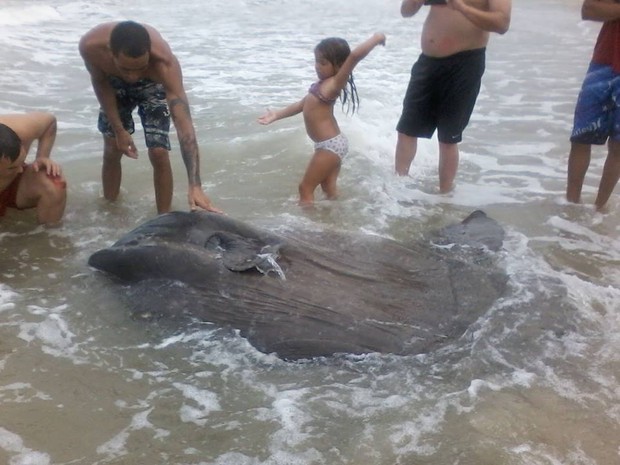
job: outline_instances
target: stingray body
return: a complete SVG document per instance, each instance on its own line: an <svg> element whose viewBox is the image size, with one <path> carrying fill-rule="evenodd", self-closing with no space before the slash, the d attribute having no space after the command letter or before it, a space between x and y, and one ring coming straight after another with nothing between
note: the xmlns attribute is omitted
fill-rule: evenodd
<svg viewBox="0 0 620 465"><path fill-rule="evenodd" d="M498 223L477 211L461 223L442 229L434 238L406 246L390 239L374 236L332 232L284 236L259 229L227 216L203 212L173 212L156 217L128 233L112 246L94 253L89 260L89 264L140 290L132 294L135 299L146 301L156 314L173 318L183 315L235 329L259 350L291 360L344 353L360 354L373 352L407 354L427 352L456 339L504 293L507 279L504 273L491 265L466 258L470 254L475 257L501 245L504 233ZM437 247L433 242L444 244L454 243L468 254L453 254L449 247Z"/></svg>

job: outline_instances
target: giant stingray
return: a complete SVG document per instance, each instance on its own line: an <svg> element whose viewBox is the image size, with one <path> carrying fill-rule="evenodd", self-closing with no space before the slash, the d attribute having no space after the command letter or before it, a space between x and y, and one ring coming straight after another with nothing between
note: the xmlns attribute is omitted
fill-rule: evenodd
<svg viewBox="0 0 620 465"><path fill-rule="evenodd" d="M291 360L344 353L362 354L371 352L409 354L428 352L461 336L505 292L507 276L487 258L490 251L501 247L505 231L493 220L478 210L460 223L446 227L433 236L407 245L383 237L338 232L274 234L223 215L203 212L174 212L161 215L139 226L110 247L93 253L88 264L141 291L131 294L138 301L147 301L152 313L174 318L183 315L235 329L259 350Z"/></svg>

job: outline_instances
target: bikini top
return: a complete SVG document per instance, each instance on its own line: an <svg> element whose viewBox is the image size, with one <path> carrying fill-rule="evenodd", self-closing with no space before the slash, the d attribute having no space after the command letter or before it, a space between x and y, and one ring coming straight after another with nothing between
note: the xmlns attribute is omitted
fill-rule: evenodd
<svg viewBox="0 0 620 465"><path fill-rule="evenodd" d="M310 87L308 91L310 93L315 96L322 102L326 104L330 104L330 105L335 103L338 97L331 99L326 98L321 92L320 90L320 86L323 81L324 80L320 80L313 83Z"/></svg>

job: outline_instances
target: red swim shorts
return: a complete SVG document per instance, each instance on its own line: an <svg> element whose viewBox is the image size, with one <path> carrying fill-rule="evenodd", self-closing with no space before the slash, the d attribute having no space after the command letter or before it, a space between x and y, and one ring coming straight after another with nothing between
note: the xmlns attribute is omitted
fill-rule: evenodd
<svg viewBox="0 0 620 465"><path fill-rule="evenodd" d="M19 184L21 177L23 173L19 173L7 188L0 192L0 217L5 215L7 207L18 208L16 204L16 197Z"/></svg>

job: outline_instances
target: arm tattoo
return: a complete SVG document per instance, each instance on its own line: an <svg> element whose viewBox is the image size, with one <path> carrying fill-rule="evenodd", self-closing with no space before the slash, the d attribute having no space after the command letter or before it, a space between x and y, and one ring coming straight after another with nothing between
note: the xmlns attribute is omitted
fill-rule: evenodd
<svg viewBox="0 0 620 465"><path fill-rule="evenodd" d="M182 157L188 174L188 180L190 185L201 185L198 149L196 138L193 129L191 133L179 138ZM189 120L192 126L189 106L186 100L179 98L175 98L169 102L170 113L176 125L175 109L182 111Z"/></svg>
<svg viewBox="0 0 620 465"><path fill-rule="evenodd" d="M179 140L183 160L185 164L188 176L188 179L190 186L201 184L197 141L193 134L184 137Z"/></svg>
<svg viewBox="0 0 620 465"><path fill-rule="evenodd" d="M188 102L183 99L179 98L174 98L169 102L169 106L171 114L173 117L173 119L175 119L173 109L178 106L180 105L180 109L189 117L191 117L190 112L189 106Z"/></svg>

